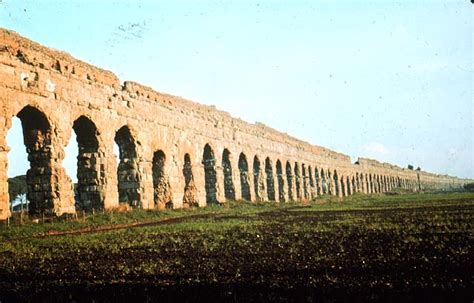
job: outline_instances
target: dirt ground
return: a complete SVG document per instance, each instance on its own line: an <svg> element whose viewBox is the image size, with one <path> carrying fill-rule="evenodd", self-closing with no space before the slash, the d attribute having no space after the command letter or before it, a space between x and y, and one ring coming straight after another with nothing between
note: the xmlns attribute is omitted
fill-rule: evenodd
<svg viewBox="0 0 474 303"><path fill-rule="evenodd" d="M432 196L414 201L400 199L395 203L379 198L373 207L362 206L357 202L331 207L315 204L286 207L255 207L255 211L228 210L211 214L195 214L175 219L151 223L120 225L110 228L57 233L49 235L9 238L0 250L0 301L87 302L140 302L162 301L179 302L258 302L267 301L290 302L381 301L396 302L473 302L473 238L474 197L467 196L447 198L445 194L442 199Z"/></svg>

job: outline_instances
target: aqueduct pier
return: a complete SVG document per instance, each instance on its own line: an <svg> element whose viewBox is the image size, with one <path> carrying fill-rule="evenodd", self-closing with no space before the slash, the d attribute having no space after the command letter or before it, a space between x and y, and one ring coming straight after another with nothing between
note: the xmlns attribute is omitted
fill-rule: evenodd
<svg viewBox="0 0 474 303"><path fill-rule="evenodd" d="M58 215L75 212L77 208L86 209L113 208L122 202L146 209L171 207L204 206L208 203L222 203L227 200L284 201L310 199L323 194L346 196L356 192L369 193L386 192L398 187L415 191L427 189L447 189L460 187L468 181L454 177L410 170L368 159L359 159L354 165L348 156L304 142L260 124L249 124L211 106L205 106L174 96L157 92L134 82L121 83L114 74L80 61L65 53L49 49L5 29L0 30L0 220L10 216L7 176L8 161L7 156L9 149L6 136L15 115L21 120L30 168L27 173L28 198L32 214L48 213ZM71 137L73 131L76 135L78 146L77 173L78 183L75 191L71 180L63 168L64 150ZM113 153L114 141L119 147L119 159Z"/></svg>

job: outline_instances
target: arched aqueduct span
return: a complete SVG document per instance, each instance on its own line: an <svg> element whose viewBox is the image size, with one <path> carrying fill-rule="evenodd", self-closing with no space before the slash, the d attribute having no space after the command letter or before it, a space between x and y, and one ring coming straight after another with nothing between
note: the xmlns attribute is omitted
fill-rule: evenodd
<svg viewBox="0 0 474 303"><path fill-rule="evenodd" d="M348 156L318 146L314 146L260 124L253 125L232 117L227 113L177 97L157 92L134 82L121 83L115 75L75 59L67 54L49 49L7 30L0 30L0 220L10 216L7 175L7 156L9 150L5 137L15 116L21 119L30 168L27 173L28 195L31 214L45 213L58 215L75 212L77 207L86 209L113 208L121 201L144 209L171 207L176 208L242 199L254 201L284 201L309 199L322 194L345 196L358 192L368 193L388 191L398 187L414 190L455 188L463 185L467 180L406 169L368 159L360 159L353 165ZM72 182L63 169L64 150L73 132L76 133L79 150L77 175L78 179L76 202ZM118 160L113 153L114 141L121 151Z"/></svg>

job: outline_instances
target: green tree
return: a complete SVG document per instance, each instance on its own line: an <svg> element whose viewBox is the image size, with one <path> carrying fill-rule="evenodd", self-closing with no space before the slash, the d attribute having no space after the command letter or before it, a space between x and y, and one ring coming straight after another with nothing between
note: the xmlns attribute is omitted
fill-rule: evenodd
<svg viewBox="0 0 474 303"><path fill-rule="evenodd" d="M18 196L22 194L26 194L27 192L26 175L21 175L8 179L8 189L10 198L10 202L14 201Z"/></svg>

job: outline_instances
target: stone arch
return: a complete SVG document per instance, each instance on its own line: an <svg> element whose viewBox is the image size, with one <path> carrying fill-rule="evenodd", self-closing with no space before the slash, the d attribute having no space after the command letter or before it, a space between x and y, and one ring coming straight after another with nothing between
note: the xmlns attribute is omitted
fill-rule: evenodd
<svg viewBox="0 0 474 303"><path fill-rule="evenodd" d="M28 105L21 109L17 115L21 122L23 133L23 141L26 147L30 167L26 173L27 193L27 198L29 202L29 210L30 214L35 215L45 212L51 214L54 209L53 193L54 189L52 169L53 164L52 153L54 149L52 139L52 127L48 119L44 113L35 107Z"/></svg>
<svg viewBox="0 0 474 303"><path fill-rule="evenodd" d="M365 182L366 192L367 194L371 194L370 181L370 174L366 173L364 177L365 177Z"/></svg>
<svg viewBox="0 0 474 303"><path fill-rule="evenodd" d="M222 157L222 163L224 178L224 188L225 198L231 200L235 200L235 189L233 181L233 175L231 161L231 154L229 150L228 149L224 149Z"/></svg>
<svg viewBox="0 0 474 303"><path fill-rule="evenodd" d="M73 122L73 129L75 133L79 151L77 159L77 176L76 199L76 203L80 209L88 210L93 209L100 209L104 207L104 185L105 181L101 174L101 166L105 161L104 154L99 151L99 140L97 127L92 120L85 116L81 116Z"/></svg>
<svg viewBox="0 0 474 303"><path fill-rule="evenodd" d="M119 202L127 203L134 207L138 207L140 202L139 179L139 175L137 151L136 143L135 139L132 135L130 128L126 125L121 128L116 132L115 139L119 149L119 157L120 161L118 166L118 170L117 174L118 178L118 182Z"/></svg>
<svg viewBox="0 0 474 303"><path fill-rule="evenodd" d="M379 191L378 176L379 175L375 174L373 176L373 187L374 187L373 191L374 193L378 193Z"/></svg>
<svg viewBox="0 0 474 303"><path fill-rule="evenodd" d="M183 174L185 182L183 201L183 207L199 207L198 192L195 183L193 174L191 157L189 153L184 154Z"/></svg>
<svg viewBox="0 0 474 303"><path fill-rule="evenodd" d="M347 196L347 188L344 175L343 177L342 175L340 179L336 179L335 177L335 180L339 180L339 184L336 185L336 194L339 196ZM339 185L340 183L340 187L338 191L337 188Z"/></svg>
<svg viewBox="0 0 474 303"><path fill-rule="evenodd" d="M302 167L302 185L303 193L302 198L307 199L309 199L308 179L306 168L306 166L303 162Z"/></svg>
<svg viewBox="0 0 474 303"><path fill-rule="evenodd" d="M328 194L331 195L336 195L336 185L334 185L338 182L335 182L333 178L333 174L329 168L328 167L326 174L327 172L326 178Z"/></svg>
<svg viewBox="0 0 474 303"><path fill-rule="evenodd" d="M359 178L358 180L359 184L359 188L360 192L365 193L363 194L367 194L367 190L365 180L365 175L363 173L359 173Z"/></svg>
<svg viewBox="0 0 474 303"><path fill-rule="evenodd" d="M377 191L376 176L375 174L371 174L371 189L372 193L376 193Z"/></svg>
<svg viewBox="0 0 474 303"><path fill-rule="evenodd" d="M328 194L328 184L325 172L323 168L321 168L320 176L321 180L321 184L322 194Z"/></svg>
<svg viewBox="0 0 474 303"><path fill-rule="evenodd" d="M267 194L268 200L273 201L275 201L276 198L275 193L275 187L274 182L273 171L272 162L268 156L265 160L265 166Z"/></svg>
<svg viewBox="0 0 474 303"><path fill-rule="evenodd" d="M316 166L315 169L314 173L315 179L315 189L316 195L322 195L321 180L320 173L319 175L319 170Z"/></svg>
<svg viewBox="0 0 474 303"><path fill-rule="evenodd" d="M382 192L382 188L381 179L380 175L376 175L376 182L377 192L380 193Z"/></svg>
<svg viewBox="0 0 474 303"><path fill-rule="evenodd" d="M159 150L154 153L153 157L152 168L153 181L154 193L154 200L155 204L159 209L168 208L173 208L172 197L172 193L170 184L169 179L166 173L166 154L161 150Z"/></svg>
<svg viewBox="0 0 474 303"><path fill-rule="evenodd" d="M355 192L360 192L362 191L361 180L361 176L358 171L357 173L356 171L355 180L355 187L354 192L357 193ZM354 179L354 176L353 177Z"/></svg>
<svg viewBox="0 0 474 303"><path fill-rule="evenodd" d="M383 192L382 191L382 186L381 179L380 175L376 175L375 177L376 183L376 191L379 193Z"/></svg>
<svg viewBox="0 0 474 303"><path fill-rule="evenodd" d="M284 183L283 173L282 164L280 160L278 159L276 163L276 168L278 187L279 197L279 201L281 202L285 202L285 198Z"/></svg>
<svg viewBox="0 0 474 303"><path fill-rule="evenodd" d="M369 174L367 173L364 174L364 179L365 185L364 185L366 189L366 193L369 194L371 193L370 186Z"/></svg>
<svg viewBox="0 0 474 303"><path fill-rule="evenodd" d="M368 194L369 194L373 193L372 182L372 175L370 174L366 174L366 182L367 190Z"/></svg>
<svg viewBox="0 0 474 303"><path fill-rule="evenodd" d="M345 180L346 184L346 195L348 196L352 195L352 187L350 179L349 175L348 177L347 175Z"/></svg>
<svg viewBox="0 0 474 303"><path fill-rule="evenodd" d="M244 153L241 153L239 157L239 161L238 163L240 174L241 189L241 193L242 199L249 201L251 200L250 188L249 175L249 168L248 164L247 159Z"/></svg>
<svg viewBox="0 0 474 303"><path fill-rule="evenodd" d="M314 198L312 197L316 196L316 192L315 183L314 183L312 167L310 166L308 166L308 172L309 182L309 186L310 198Z"/></svg>
<svg viewBox="0 0 474 303"><path fill-rule="evenodd" d="M375 174L371 174L371 180L370 178L371 184L371 191L372 193L376 193L377 192L376 183L376 176Z"/></svg>
<svg viewBox="0 0 474 303"><path fill-rule="evenodd" d="M337 170L334 170L333 176L334 188L334 192L333 194L338 196L341 195L342 195L341 186L342 185L339 179L338 175Z"/></svg>
<svg viewBox="0 0 474 303"><path fill-rule="evenodd" d="M373 174L373 191L374 193L378 193L378 184L377 175L375 174Z"/></svg>
<svg viewBox="0 0 474 303"><path fill-rule="evenodd" d="M289 161L287 161L286 166L286 172L288 187L288 197L289 201L293 201L294 200L293 187L293 178L291 165Z"/></svg>
<svg viewBox="0 0 474 303"><path fill-rule="evenodd" d="M352 186L352 193L350 194L355 194L355 193L360 191L359 186L359 181L358 183L359 178L358 177L358 173L356 177L352 176L351 178Z"/></svg>
<svg viewBox="0 0 474 303"><path fill-rule="evenodd" d="M214 152L210 145L206 144L204 148L203 155L203 161L202 163L204 167L205 176L205 180L206 202L209 203L218 203L217 196L217 174L215 164L216 166L216 161L215 157Z"/></svg>
<svg viewBox="0 0 474 303"><path fill-rule="evenodd" d="M256 199L256 201L264 201L265 199L265 188L263 175L261 167L261 163L257 155L255 155L254 158L253 165L254 185L254 191Z"/></svg>
<svg viewBox="0 0 474 303"><path fill-rule="evenodd" d="M300 170L298 162L295 162L294 170L295 182L296 198L297 200L301 200L302 199L301 190L302 190L301 185L301 181Z"/></svg>

